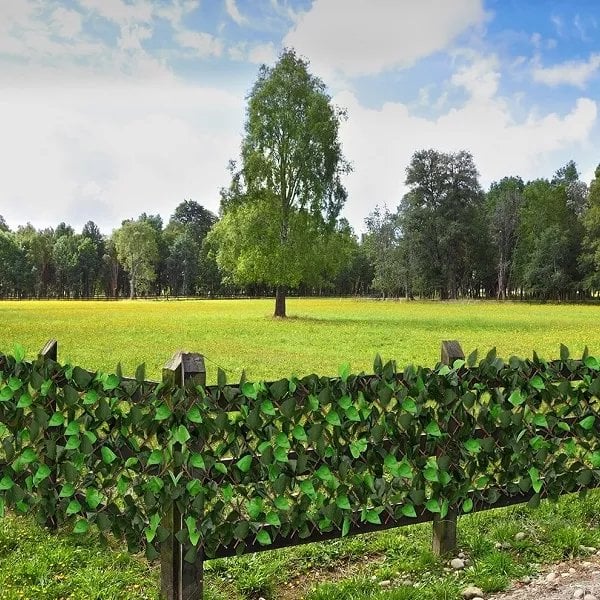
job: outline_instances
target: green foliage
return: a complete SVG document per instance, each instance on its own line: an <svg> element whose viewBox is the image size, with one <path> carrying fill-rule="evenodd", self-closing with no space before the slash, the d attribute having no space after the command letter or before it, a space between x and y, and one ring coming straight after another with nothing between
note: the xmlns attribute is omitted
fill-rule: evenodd
<svg viewBox="0 0 600 600"><path fill-rule="evenodd" d="M343 113L334 107L322 81L308 72L308 63L296 55L293 50L285 50L274 67L262 66L248 99L247 119L241 153L243 162L238 173L232 163L232 185L223 193L221 206L224 216L209 237L209 243L217 244L216 262L239 283L265 283L279 288L278 292L283 301L282 306L276 305L276 316L285 316L285 287L298 287L300 282L313 283L325 274L336 275L344 261L336 260L335 243L340 235L334 228L341 209L346 199L346 193L340 177L351 169L342 154L339 138L339 124Z"/></svg>
<svg viewBox="0 0 600 600"><path fill-rule="evenodd" d="M153 557L166 533L159 518L175 500L186 521L177 538L191 551L201 540L207 557L234 542L240 553L250 544L268 545L282 536L307 536L314 530L348 533L352 525L414 518L427 512L445 515L451 506L461 506L465 512L493 504L501 497L529 493L536 504L541 493L551 497L599 484L600 452L598 437L597 401L600 390L600 364L587 354L582 361L571 360L565 347L562 360L551 364L538 359L501 361L493 350L476 366L466 369L459 360L453 367L408 368L399 376L393 363L376 362L375 375L353 375L343 366L341 379L312 376L263 383L178 389L170 383L131 381L41 359L31 363L0 355L0 498L4 506L21 513L36 511L40 522L72 523L76 533L86 534L90 525L125 538L131 551L144 547Z"/></svg>

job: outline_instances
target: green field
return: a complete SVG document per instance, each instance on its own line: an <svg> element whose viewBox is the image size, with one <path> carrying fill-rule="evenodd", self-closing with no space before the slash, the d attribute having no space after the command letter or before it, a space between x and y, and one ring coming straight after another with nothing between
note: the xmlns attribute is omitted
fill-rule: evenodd
<svg viewBox="0 0 600 600"><path fill-rule="evenodd" d="M24 345L32 358L49 337L59 339L59 360L110 371L120 361L126 374L145 361L149 377L159 377L162 364L179 348L206 354L209 381L216 378L216 363L237 378L243 368L251 378L269 379L310 372L336 375L339 365L349 361L354 371L371 371L374 354L380 353L384 359L395 358L399 364L416 363L432 366L438 360L441 339L459 339L467 353L477 348L483 353L495 345L500 355L530 356L533 349L546 358L557 357L562 342L576 355L587 345L593 354L600 352L599 306L543 305L485 302L447 303L320 299L290 299L287 320L272 319L272 300L72 302L0 302L0 352L8 352L16 342ZM443 562L430 553L431 526L414 526L377 534L218 561L206 563L207 598L214 600L255 600L259 598L291 600L418 600L459 600L461 590L470 582L489 592L505 588L512 579L535 573L535 565L582 553L581 545L600 547L600 493L594 492L583 500L571 496L533 511L524 506L462 517L459 524L459 543L473 563L461 573L446 573ZM130 556L117 541L109 550L94 539L82 539L66 531L54 536L25 518L11 515L0 521L0 600L119 599L158 599L158 566L148 564L143 557ZM515 541L517 531L526 533L525 540Z"/></svg>
<svg viewBox="0 0 600 600"><path fill-rule="evenodd" d="M237 379L243 368L251 379L268 379L316 372L323 375L336 374L340 364L349 362L354 371L371 371L374 356L378 353L385 359L395 358L400 366L410 363L432 366L438 360L441 339L458 339L467 353L477 348L483 353L496 345L500 356L530 356L533 349L546 358L557 357L560 343L567 345L575 355L588 345L592 352L600 351L600 334L596 327L600 314L600 306L480 302L413 302L340 299L289 299L287 320L272 319L273 300L127 301L118 302L32 301L0 303L0 351L9 352L15 342L23 344L31 357L52 337L59 340L59 358L91 369L113 370L120 361L125 374L132 373L138 364L145 362L149 377L158 377L164 363L177 348L200 352L206 356L209 381L216 378L216 363Z"/></svg>

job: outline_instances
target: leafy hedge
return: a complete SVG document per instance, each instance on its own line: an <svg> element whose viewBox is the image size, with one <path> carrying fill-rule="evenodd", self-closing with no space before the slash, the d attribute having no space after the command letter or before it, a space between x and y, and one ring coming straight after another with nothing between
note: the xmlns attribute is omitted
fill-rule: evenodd
<svg viewBox="0 0 600 600"><path fill-rule="evenodd" d="M493 350L478 364L475 352L468 360L433 369L408 367L399 375L393 362L375 361L374 375L352 375L342 368L339 379L313 376L228 386L221 372L218 386L178 388L171 379L159 384L145 381L142 368L131 382L113 374L92 373L47 359L25 362L20 347L10 356L0 356L0 513L7 507L23 513L35 510L41 522L73 525L76 532L85 533L91 525L126 539L131 550L145 549L149 557L156 557L161 542L170 534L162 518L174 500L186 521L177 535L191 561L200 544L209 558L227 545L242 553L249 543L269 545L282 536L308 537L312 532L337 530L344 536L358 523L384 524L389 521L438 513L443 516L453 507L465 513L497 502L502 498L530 492L534 505L543 494L553 497L600 484L599 362L586 354L581 361L571 360L563 346L560 361L499 359Z"/></svg>

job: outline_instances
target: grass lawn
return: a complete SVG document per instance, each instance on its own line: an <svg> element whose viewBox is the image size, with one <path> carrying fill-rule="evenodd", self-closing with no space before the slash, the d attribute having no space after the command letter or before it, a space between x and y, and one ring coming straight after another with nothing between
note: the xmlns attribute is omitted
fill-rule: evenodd
<svg viewBox="0 0 600 600"><path fill-rule="evenodd" d="M503 303L489 302L384 302L373 300L332 299L289 299L287 320L272 319L273 300L232 300L100 302L50 301L0 302L0 351L9 352L15 342L23 344L32 356L52 337L59 340L59 358L92 369L113 370L120 360L125 373L132 373L138 364L146 362L148 377L159 378L162 366L177 348L200 352L206 356L209 381L216 379L216 364L222 366L236 381L243 368L250 379L271 379L315 372L323 375L336 374L340 364L348 361L354 371L371 371L374 356L378 353L385 359L395 358L400 366L411 363L433 366L439 357L441 339L458 339L467 353L477 348L483 353L496 345L500 356L518 355L530 356L533 349L546 358L558 357L559 343L565 343L575 355L588 345L592 353L600 351L600 334L595 326L600 316L600 306Z"/></svg>
<svg viewBox="0 0 600 600"><path fill-rule="evenodd" d="M216 362L230 372L235 380L244 367L250 378L273 378L310 373L336 374L340 364L349 361L354 371L371 371L374 354L404 363L434 364L438 359L441 339L458 339L467 353L478 347L482 354L495 345L500 356L530 355L533 348L546 358L558 357L559 343L565 343L576 356L587 344L593 354L600 353L600 338L597 328L600 306L540 305L485 302L445 303L318 299L290 299L287 321L271 319L273 300L219 301L55 302L0 302L0 351L9 352L15 342L22 343L33 357L50 336L59 339L59 358L93 369L111 370L120 361L126 374L145 361L148 375L157 379L163 364L178 347L206 354L209 381L216 379ZM592 492L584 499L565 497L557 504L544 503L535 511L523 506L462 517L459 523L460 546L471 559L471 567L458 573L444 571L444 564L430 553L431 525L416 526L342 540L206 563L207 597L216 600L275 598L286 600L368 600L456 600L467 583L478 585L486 592L502 589L513 579L536 572L538 564L582 553L580 546L600 547L600 492ZM158 567L130 555L118 544L106 549L95 538L83 539L65 532L53 536L25 518L9 515L0 522L0 600L35 599L158 599ZM516 532L525 532L525 540L515 541Z"/></svg>

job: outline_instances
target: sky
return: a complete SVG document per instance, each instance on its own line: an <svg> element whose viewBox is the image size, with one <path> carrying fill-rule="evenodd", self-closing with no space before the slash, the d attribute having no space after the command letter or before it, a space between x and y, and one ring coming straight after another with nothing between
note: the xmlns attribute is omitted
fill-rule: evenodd
<svg viewBox="0 0 600 600"><path fill-rule="evenodd" d="M504 176L519 175L525 180L549 177L570 159L575 159L583 180L589 183L600 160L600 0L52 0L0 0L0 213L12 228L30 221L35 227L54 227L63 220L78 229L93 219L106 234L142 212L161 215L166 223L178 203L190 198L218 214L220 188L229 185L228 161L238 157L245 116L246 99L262 63L273 65L282 49L292 47L310 62L309 71L323 79L334 104L347 110L347 119L339 128L343 149L354 170L344 181L349 195L343 213L357 232L364 230L364 218L379 204L395 209L405 192L405 171L414 152L428 147L449 153L463 149L472 153L484 189Z"/></svg>

